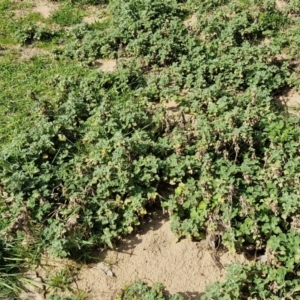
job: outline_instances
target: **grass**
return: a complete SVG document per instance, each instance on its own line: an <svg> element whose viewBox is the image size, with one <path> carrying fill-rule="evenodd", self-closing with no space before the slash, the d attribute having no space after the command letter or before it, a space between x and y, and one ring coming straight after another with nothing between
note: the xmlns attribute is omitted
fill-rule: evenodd
<svg viewBox="0 0 300 300"><path fill-rule="evenodd" d="M12 7L10 6L12 5L10 1L8 0L4 0L0 1L0 12L5 11L3 10L7 10Z"/></svg>
<svg viewBox="0 0 300 300"><path fill-rule="evenodd" d="M50 277L48 281L48 285L52 288L56 289L60 289L64 290L68 289L73 280L73 276L74 276L73 272L67 267L65 267L65 268L59 271L58 271Z"/></svg>
<svg viewBox="0 0 300 300"><path fill-rule="evenodd" d="M2 0L0 3L0 11L3 10L17 10L33 8L35 6L34 3L23 2L19 2L8 0Z"/></svg>
<svg viewBox="0 0 300 300"><path fill-rule="evenodd" d="M9 56L0 58L0 71L1 75L0 88L1 92L0 97L0 140L2 145L12 137L14 132L25 125L30 126L37 118L41 103L50 99L53 92L52 88L48 85L51 80L51 77L57 74L72 76L79 76L89 70L78 65L70 64L68 60L62 61L58 61L49 56L36 56L29 59L22 59L14 54L15 61L12 61ZM30 98L31 93L35 94L38 100L34 100ZM17 59L18 63L15 62Z"/></svg>
<svg viewBox="0 0 300 300"><path fill-rule="evenodd" d="M96 29L100 31L104 31L104 30L108 29L111 21L110 18L105 18L107 19L97 22L96 22L90 25L92 29Z"/></svg>
<svg viewBox="0 0 300 300"><path fill-rule="evenodd" d="M60 34L59 32L58 34L54 36L54 37L49 40L36 41L35 43L35 47L41 49L50 51L57 48L58 47L62 44L65 44L66 42L66 38L64 41Z"/></svg>
<svg viewBox="0 0 300 300"><path fill-rule="evenodd" d="M25 237L19 236L13 241L10 241L0 238L0 291L1 299L16 299L19 293L24 290L23 284L31 280L25 278L23 274L26 269L28 269L30 264L36 263L36 254L34 249L29 246L24 246L22 243Z"/></svg>
<svg viewBox="0 0 300 300"><path fill-rule="evenodd" d="M84 10L78 6L74 6L69 4L65 4L61 6L61 8L52 15L51 20L57 24L63 26L70 26L75 25L81 23L85 14Z"/></svg>

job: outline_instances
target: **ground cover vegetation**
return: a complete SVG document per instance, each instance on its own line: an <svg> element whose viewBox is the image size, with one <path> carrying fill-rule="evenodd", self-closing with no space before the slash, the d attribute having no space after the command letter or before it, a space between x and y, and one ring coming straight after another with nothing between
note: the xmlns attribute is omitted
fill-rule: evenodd
<svg viewBox="0 0 300 300"><path fill-rule="evenodd" d="M69 1L48 20L31 14L14 19L14 1L0 1L0 36L1 106L0 185L1 237L0 260L4 261L0 276L4 283L0 285L3 292L17 295L25 257L5 249L12 247L26 253L26 247L33 247L38 254L46 251L55 256L79 258L91 248L104 244L112 247L118 238L132 232L150 207L159 203L170 215L175 236L202 239L208 234L215 234L229 251L250 251L265 258L248 266L234 265L230 267L227 281L208 287L203 299L298 299L300 290L299 272L300 252L300 184L299 169L300 123L298 114L290 114L280 97L291 90L300 90L299 61L300 26L299 21L299 0L283 2L279 9L275 1L236 1L110 0L108 18L92 24L81 24L85 4L106 4L101 1ZM150 289L143 283L138 283L125 291L120 299L158 299L165 299L161 285ZM19 43L26 47L34 45L50 49L52 53L23 60L12 46ZM114 58L119 66L114 72L104 73L95 68L95 59ZM80 23L68 29L62 28ZM62 40L62 32L68 36Z"/></svg>

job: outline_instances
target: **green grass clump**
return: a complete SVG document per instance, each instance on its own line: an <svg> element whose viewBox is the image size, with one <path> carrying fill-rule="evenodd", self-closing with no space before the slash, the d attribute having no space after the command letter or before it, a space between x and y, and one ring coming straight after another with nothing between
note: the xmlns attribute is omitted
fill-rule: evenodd
<svg viewBox="0 0 300 300"><path fill-rule="evenodd" d="M76 6L68 4L65 4L60 7L60 9L55 12L54 13L51 17L51 20L56 23L62 26L70 26L78 24L81 22L85 14L84 10L83 10L78 6Z"/></svg>
<svg viewBox="0 0 300 300"><path fill-rule="evenodd" d="M0 12L2 12L8 10L11 6L11 1L9 0L1 0L0 3Z"/></svg>
<svg viewBox="0 0 300 300"><path fill-rule="evenodd" d="M71 64L67 61L56 61L50 56L36 56L26 60L21 60L15 52L13 60L8 57L0 58L0 71L2 75L0 83L0 108L1 122L0 135L1 145L5 145L6 142L12 139L15 133L20 131L23 126L30 128L39 117L39 110L40 105L45 105L43 101L49 101L56 91L47 86L50 77L60 73L60 76L75 75L79 76L87 71L84 68Z"/></svg>
<svg viewBox="0 0 300 300"><path fill-rule="evenodd" d="M23 274L30 266L30 264L36 263L36 249L32 248L31 249L31 245L26 245L23 243L26 238L22 235L17 234L14 240L7 239L1 235L0 238L0 295L1 299L17 299L20 292L24 291L24 284L30 282ZM0 229L3 233L5 220L0 221ZM2 211L2 201L0 204L0 211ZM13 229L12 227L9 228Z"/></svg>

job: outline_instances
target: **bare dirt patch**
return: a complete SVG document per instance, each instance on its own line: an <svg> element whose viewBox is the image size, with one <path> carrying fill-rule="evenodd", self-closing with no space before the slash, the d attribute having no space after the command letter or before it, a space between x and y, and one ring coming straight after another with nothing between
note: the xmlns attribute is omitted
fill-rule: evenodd
<svg viewBox="0 0 300 300"><path fill-rule="evenodd" d="M15 57L19 59L29 59L36 56L43 55L52 55L50 51L45 50L37 48L36 48L32 46L26 48L19 46L10 46L8 47L4 47L1 49L0 50L0 56L8 55L10 53L14 53Z"/></svg>
<svg viewBox="0 0 300 300"><path fill-rule="evenodd" d="M142 225L142 230L136 234L129 237L123 240L115 251L109 250L99 253L99 260L109 266L114 275L113 277L107 275L103 269L99 264L90 265L79 272L76 284L80 289L89 291L88 299L98 300L111 300L127 285L140 280L147 282L150 285L155 282L161 282L166 286L166 290L171 293L178 293L182 295L187 299L199 299L201 295L205 290L205 286L219 280L223 280L225 275L225 270L217 265L206 245L206 241L202 241L197 243L187 239L176 242L175 236L170 229L170 221L161 214L155 214L153 218ZM237 261L247 262L243 255L225 253L220 256L220 262L224 267Z"/></svg>
<svg viewBox="0 0 300 300"><path fill-rule="evenodd" d="M293 108L299 108L300 104L300 94L297 92L293 90L291 90L288 94L286 98L287 98L287 102L286 102L288 106L288 107Z"/></svg>
<svg viewBox="0 0 300 300"><path fill-rule="evenodd" d="M113 59L99 59L95 61L94 64L98 69L104 72L111 72L116 70L117 68L117 60Z"/></svg>
<svg viewBox="0 0 300 300"><path fill-rule="evenodd" d="M59 4L58 3L45 0L38 0L34 1L30 0L26 0L23 2L30 4L31 7L23 9L14 10L14 16L15 18L19 18L33 12L38 13L44 18L48 18L59 8Z"/></svg>
<svg viewBox="0 0 300 300"><path fill-rule="evenodd" d="M22 300L42 300L49 299L49 296L54 294L59 295L63 297L69 296L72 290L68 290L69 286L68 282L71 280L75 282L77 272L80 267L80 265L73 261L68 259L64 259L54 258L47 254L43 254L40 262L36 268L28 270L24 275L27 280L23 285L24 291L18 296ZM75 286L75 292L79 290Z"/></svg>
<svg viewBox="0 0 300 300"><path fill-rule="evenodd" d="M279 99L281 104L286 106L288 110L288 112L296 115L300 115L300 93L292 89L287 94L280 97Z"/></svg>
<svg viewBox="0 0 300 300"><path fill-rule="evenodd" d="M41 278L36 271L30 270L25 275L28 280L29 278L29 282L25 283L24 287L26 291L21 293L18 297L22 300L43 300L45 299L44 294L44 289Z"/></svg>
<svg viewBox="0 0 300 300"><path fill-rule="evenodd" d="M299 107L300 109L300 94L297 92L293 90L291 90L287 95L285 98L285 102L288 108L289 112L294 113L298 115L300 114Z"/></svg>
<svg viewBox="0 0 300 300"><path fill-rule="evenodd" d="M35 56L42 55L48 55L52 54L48 51L32 47L30 48L24 48L20 49L21 57L22 58L26 59L31 58Z"/></svg>
<svg viewBox="0 0 300 300"><path fill-rule="evenodd" d="M41 14L44 18L48 18L58 9L59 5L58 3L42 0L36 0L38 1L34 1L35 5L35 6L32 10L33 12L37 12Z"/></svg>
<svg viewBox="0 0 300 300"><path fill-rule="evenodd" d="M186 27L189 28L195 26L197 23L197 18L196 14L194 14L191 16L183 22Z"/></svg>
<svg viewBox="0 0 300 300"><path fill-rule="evenodd" d="M91 24L97 22L101 22L107 19L107 8L101 8L90 6L88 7L85 8L85 9L88 13L88 15L83 18L83 22L89 24Z"/></svg>
<svg viewBox="0 0 300 300"><path fill-rule="evenodd" d="M287 4L285 1L280 0L276 0L276 5L279 10L280 10L284 9Z"/></svg>

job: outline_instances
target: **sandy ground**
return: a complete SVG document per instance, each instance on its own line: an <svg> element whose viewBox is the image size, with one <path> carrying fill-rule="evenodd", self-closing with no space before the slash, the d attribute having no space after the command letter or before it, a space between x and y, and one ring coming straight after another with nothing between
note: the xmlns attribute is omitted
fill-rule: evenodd
<svg viewBox="0 0 300 300"><path fill-rule="evenodd" d="M166 288L166 292L173 294L177 293L181 295L187 300L199 300L203 294L207 285L225 279L227 265L235 262L248 263L247 259L241 254L231 254L222 251L218 256L222 265L218 265L213 258L212 251L205 240L198 242L194 242L189 239L183 239L178 242L170 228L170 220L160 212L156 212L143 222L137 232L120 241L115 250L106 250L100 249L97 253L93 253L96 263L81 266L67 259L56 259L45 256L38 268L27 272L27 278L32 280L32 284L26 284L27 291L20 295L20 300L47 300L46 293L47 285L42 285L58 272L69 267L74 268L73 284L69 287L74 291L84 291L85 300L114 300L119 293L127 286L137 281L144 281L150 286L155 282L161 282ZM55 292L62 295L67 295L63 291L50 289L50 293Z"/></svg>
<svg viewBox="0 0 300 300"><path fill-rule="evenodd" d="M183 22L184 24L187 28L191 27L197 24L197 18L196 14L194 14L191 16Z"/></svg>
<svg viewBox="0 0 300 300"><path fill-rule="evenodd" d="M44 0L37 0L35 1L34 2L35 6L32 10L33 12L37 12L41 14L44 18L48 18L58 9L59 5L58 3Z"/></svg>
<svg viewBox="0 0 300 300"><path fill-rule="evenodd" d="M293 111L293 109L299 109L300 101L300 94L294 90L291 90L285 97L286 103L289 108Z"/></svg>
<svg viewBox="0 0 300 300"><path fill-rule="evenodd" d="M211 256L211 251L207 249L205 241L200 242L196 242L186 239L176 242L175 237L170 229L170 221L160 214L154 214L151 220L146 221L141 227L142 228L137 234L129 236L127 239L122 240L118 248L114 251L110 250L99 253L99 260L105 263L109 266L114 275L113 277L109 276L96 264L90 265L80 270L76 284L79 288L90 292L87 299L98 300L110 300L115 299L116 294L127 285L139 280L145 281L150 285L155 282L160 282L164 284L168 292L181 294L186 299L199 299L205 290L205 286L219 280L224 279L226 271L218 267ZM225 267L229 264L238 261L247 262L243 255L225 253L220 256L221 263Z"/></svg>
<svg viewBox="0 0 300 300"><path fill-rule="evenodd" d="M111 72L116 70L117 68L117 61L114 59L98 59L94 61L94 63L95 67L104 72Z"/></svg>
<svg viewBox="0 0 300 300"><path fill-rule="evenodd" d="M300 116L300 93L295 90L296 89L292 89L287 92L279 97L278 99L280 104L286 107L288 112L288 113Z"/></svg>
<svg viewBox="0 0 300 300"><path fill-rule="evenodd" d="M107 8L101 7L101 8L90 6L88 8L87 6L88 15L83 18L83 22L89 24L95 23L96 22L100 22L104 21L107 17Z"/></svg>
<svg viewBox="0 0 300 300"><path fill-rule="evenodd" d="M31 8L19 10L14 10L15 18L18 18L27 14L27 13L34 12L39 13L45 18L49 18L59 7L59 3L45 0L25 0L23 1L27 3L33 5L33 7ZM15 2L19 2L21 1L15 0L13 1Z"/></svg>

